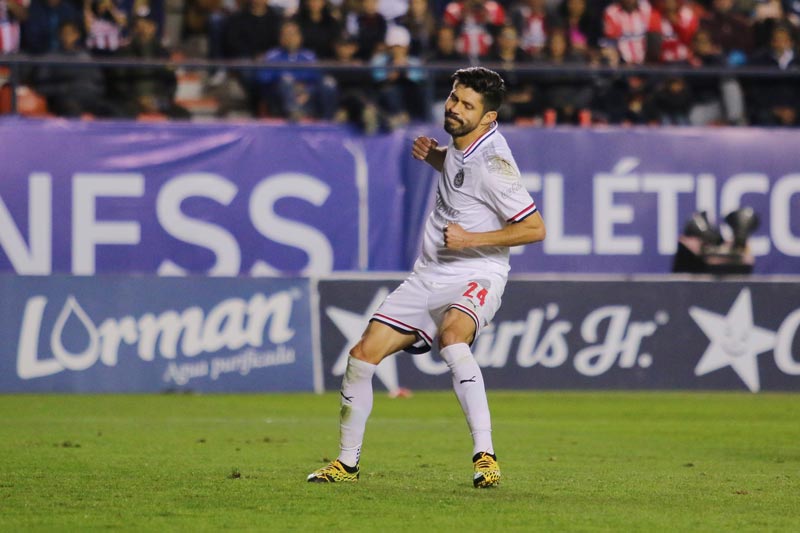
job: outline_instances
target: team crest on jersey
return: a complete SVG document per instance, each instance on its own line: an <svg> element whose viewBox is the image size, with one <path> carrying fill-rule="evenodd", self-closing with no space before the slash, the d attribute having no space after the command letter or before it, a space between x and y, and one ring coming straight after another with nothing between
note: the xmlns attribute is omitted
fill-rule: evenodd
<svg viewBox="0 0 800 533"><path fill-rule="evenodd" d="M454 181L454 185L456 188L460 188L463 184L464 180L464 172L463 168L459 169L455 176Z"/></svg>

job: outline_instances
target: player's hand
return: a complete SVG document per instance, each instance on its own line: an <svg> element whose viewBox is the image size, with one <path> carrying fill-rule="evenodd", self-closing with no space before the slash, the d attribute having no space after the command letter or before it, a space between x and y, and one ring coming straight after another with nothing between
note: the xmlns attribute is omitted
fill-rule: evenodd
<svg viewBox="0 0 800 533"><path fill-rule="evenodd" d="M463 229L459 224L454 223L450 223L445 226L443 231L445 248L453 250L460 250L471 246L469 239L471 233Z"/></svg>
<svg viewBox="0 0 800 533"><path fill-rule="evenodd" d="M433 150L438 147L438 140L429 137L421 136L414 140L412 148L412 156L416 159L423 161L425 161L431 152Z"/></svg>

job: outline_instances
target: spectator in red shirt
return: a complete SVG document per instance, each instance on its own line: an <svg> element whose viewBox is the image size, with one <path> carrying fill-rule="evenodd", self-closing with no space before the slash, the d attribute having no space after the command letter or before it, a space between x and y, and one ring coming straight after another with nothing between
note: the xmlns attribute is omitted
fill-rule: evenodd
<svg viewBox="0 0 800 533"><path fill-rule="evenodd" d="M511 21L519 33L521 41L520 46L534 58L540 57L547 42L549 29L552 24L552 18L548 14L545 0L524 0L513 5L511 9Z"/></svg>
<svg viewBox="0 0 800 533"><path fill-rule="evenodd" d="M693 9L681 0L660 0L657 9L653 14L651 23L652 29L659 43L658 52L658 59L663 63L688 62L691 58L691 48L692 40L699 26L699 20Z"/></svg>
<svg viewBox="0 0 800 533"><path fill-rule="evenodd" d="M469 0L451 2L447 5L443 17L443 24L456 28L458 35L458 42L457 47L459 51L474 61L488 54L496 35L505 22L505 11L499 3L492 1L483 2L478 0Z"/></svg>
<svg viewBox="0 0 800 533"><path fill-rule="evenodd" d="M617 0L605 9L603 19L604 47L616 50L621 61L628 64L643 64L649 56L648 51L648 34L656 29L654 25L653 9L647 0Z"/></svg>

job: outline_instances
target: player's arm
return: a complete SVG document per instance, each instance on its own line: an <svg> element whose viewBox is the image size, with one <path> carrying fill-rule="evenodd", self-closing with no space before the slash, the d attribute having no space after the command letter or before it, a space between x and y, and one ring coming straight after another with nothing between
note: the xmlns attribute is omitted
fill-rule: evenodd
<svg viewBox="0 0 800 533"><path fill-rule="evenodd" d="M538 211L520 221L508 224L503 229L487 232L469 232L465 230L458 224L448 224L444 230L445 247L455 250L485 246L514 246L528 244L544 240L546 233L544 222Z"/></svg>
<svg viewBox="0 0 800 533"><path fill-rule="evenodd" d="M429 137L421 136L415 139L412 148L412 156L416 159L424 161L440 172L443 170L447 147L442 148L438 147L438 142L434 139Z"/></svg>

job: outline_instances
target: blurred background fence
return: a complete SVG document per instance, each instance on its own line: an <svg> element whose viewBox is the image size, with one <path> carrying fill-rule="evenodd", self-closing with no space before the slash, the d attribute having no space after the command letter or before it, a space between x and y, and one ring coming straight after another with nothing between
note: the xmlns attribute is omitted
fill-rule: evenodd
<svg viewBox="0 0 800 533"><path fill-rule="evenodd" d="M386 81L383 67L325 61L302 63L285 61L192 59L188 58L140 58L10 54L0 56L0 114L40 117L64 116L78 118L131 118L141 120L246 120L344 123L370 134L385 132L405 125L440 120L452 73L466 64L443 62L394 69L405 77L410 71L415 81L394 86ZM484 61L479 64L498 71L511 81L511 99L501 113L500 122L522 125L662 125L685 126L758 125L791 127L797 125L796 111L800 102L800 69L784 69L755 65L694 67L687 65L592 65L524 64L513 65Z"/></svg>

